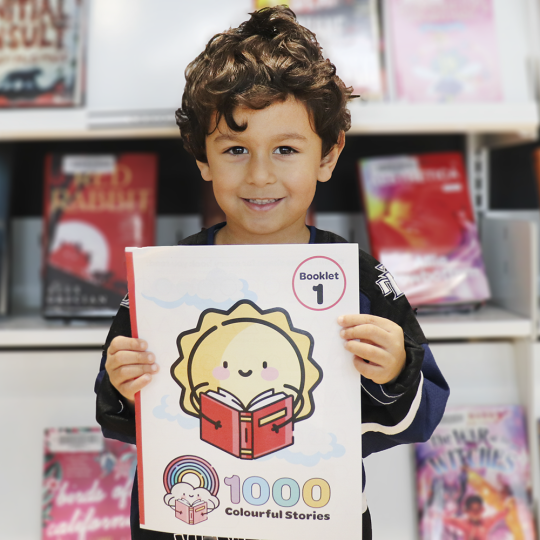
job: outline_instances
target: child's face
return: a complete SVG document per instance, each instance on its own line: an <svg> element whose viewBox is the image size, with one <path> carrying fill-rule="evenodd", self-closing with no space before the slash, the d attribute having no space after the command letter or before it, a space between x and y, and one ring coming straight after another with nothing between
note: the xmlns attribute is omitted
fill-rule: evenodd
<svg viewBox="0 0 540 540"><path fill-rule="evenodd" d="M235 121L240 125L247 123L245 132L230 131L223 117L215 131L205 139L208 163L198 162L203 178L212 182L217 201L227 217L227 227L218 236L218 243L306 243L310 237L305 225L305 214L314 197L317 181L325 182L329 180L344 144L344 138L322 159L322 140L312 129L307 110L303 104L292 97L283 102L277 102L262 110L239 108L234 113Z"/></svg>

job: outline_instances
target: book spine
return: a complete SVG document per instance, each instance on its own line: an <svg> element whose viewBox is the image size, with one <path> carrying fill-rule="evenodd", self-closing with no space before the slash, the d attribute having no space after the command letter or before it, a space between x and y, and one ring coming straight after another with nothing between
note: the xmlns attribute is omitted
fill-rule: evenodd
<svg viewBox="0 0 540 540"><path fill-rule="evenodd" d="M240 435L241 439L240 452L240 459L253 459L253 417L252 413L248 412L242 412L240 415Z"/></svg>
<svg viewBox="0 0 540 540"><path fill-rule="evenodd" d="M192 525L194 524L194 509L193 507L189 507L189 524Z"/></svg>

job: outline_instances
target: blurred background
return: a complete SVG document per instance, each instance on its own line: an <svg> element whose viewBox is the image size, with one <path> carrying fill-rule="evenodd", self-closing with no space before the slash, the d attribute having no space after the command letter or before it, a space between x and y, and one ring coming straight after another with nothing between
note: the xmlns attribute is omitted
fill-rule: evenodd
<svg viewBox="0 0 540 540"><path fill-rule="evenodd" d="M442 435L483 426L491 432L491 450L510 457L515 466L473 457L484 448L474 437L441 438L439 444L448 459L443 469L429 465L437 446L401 447L367 458L368 498L377 540L460 539L468 514L464 500L473 493L483 495L485 518L511 504L512 510L493 528L494 539L535 538L540 485L537 424L540 417L539 268L539 178L540 1L536 0L290 0L299 22L312 30L342 79L359 96L350 103L352 125L332 181L319 186L308 220L313 225L336 232L375 255L396 278L385 282L389 295L402 288L418 312L418 318L452 391L449 404L457 412L441 425ZM250 11L280 3L267 0L151 0L0 0L0 372L0 459L5 465L0 475L0 537L14 540L61 537L57 523L72 519L56 507L55 498L80 446L99 457L96 472L86 461L86 478L121 470L106 489L131 482L133 449L107 446L95 429L93 384L110 320L126 291L123 251L126 245L168 245L224 219L206 182L204 186L193 158L182 147L173 113L180 106L186 65L200 53L211 36L246 20ZM513 418L513 430L492 420L503 415Z"/></svg>

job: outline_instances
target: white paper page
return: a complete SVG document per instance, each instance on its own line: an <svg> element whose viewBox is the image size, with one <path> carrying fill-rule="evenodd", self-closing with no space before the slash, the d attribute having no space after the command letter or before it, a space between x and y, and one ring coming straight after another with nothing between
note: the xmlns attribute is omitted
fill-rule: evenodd
<svg viewBox="0 0 540 540"><path fill-rule="evenodd" d="M275 540L360 538L362 527L362 487L360 377L353 365L351 354L344 349L337 316L359 312L358 246L354 244L299 245L187 246L127 249L131 315L135 310L138 336L147 341L161 369L140 395L138 445L142 528L175 533ZM223 388L245 405L264 392L283 393L285 397L251 413L235 411L205 395ZM181 499L207 501L208 512L189 511L187 505L175 505Z"/></svg>

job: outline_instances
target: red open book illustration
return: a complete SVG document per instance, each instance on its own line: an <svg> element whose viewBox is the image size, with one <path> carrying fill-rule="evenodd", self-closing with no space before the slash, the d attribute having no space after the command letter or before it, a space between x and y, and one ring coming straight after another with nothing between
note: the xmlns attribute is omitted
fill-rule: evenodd
<svg viewBox="0 0 540 540"><path fill-rule="evenodd" d="M176 500L175 502L175 517L191 525L199 523L208 519L207 516L208 513L206 501L197 501L192 507L187 499Z"/></svg>
<svg viewBox="0 0 540 540"><path fill-rule="evenodd" d="M293 418L292 397L282 392L275 394L273 390L269 390L255 397L246 407L232 394L221 388L216 392L210 391L201 395L201 439L241 459L255 459L293 444Z"/></svg>

